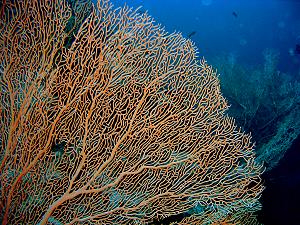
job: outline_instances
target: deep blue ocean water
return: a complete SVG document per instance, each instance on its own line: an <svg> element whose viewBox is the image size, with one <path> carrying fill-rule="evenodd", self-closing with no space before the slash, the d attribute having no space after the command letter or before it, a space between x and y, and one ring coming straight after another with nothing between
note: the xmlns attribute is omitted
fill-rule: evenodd
<svg viewBox="0 0 300 225"><path fill-rule="evenodd" d="M115 6L121 6L125 4L134 7L142 6L141 12L146 11L169 32L179 31L186 37L190 37L198 47L200 56L204 56L208 63L218 56L223 55L234 55L242 65L246 65L250 68L263 64L263 53L265 49L274 49L279 55L277 69L282 73L287 73L296 80L300 81L300 49L297 53L297 45L300 45L300 0L196 0L116 0L112 1ZM266 188L261 199L263 208L259 215L260 222L266 225L300 225L300 138L298 137L282 159L276 168L264 174L264 180ZM219 74L223 72L218 69Z"/></svg>
<svg viewBox="0 0 300 225"><path fill-rule="evenodd" d="M293 54L296 44L300 44L300 0L191 0L113 0L114 5L119 6L126 4L133 7L143 6L141 10L148 11L158 23L162 24L168 32L178 31L187 36L193 32L196 32L191 38L196 44L200 52L208 61L215 56L221 53L232 53L238 56L240 61L250 65L262 62L263 57L262 52L267 48L277 49L280 53L280 58L279 69L285 71L293 72L299 70L300 62L300 56Z"/></svg>

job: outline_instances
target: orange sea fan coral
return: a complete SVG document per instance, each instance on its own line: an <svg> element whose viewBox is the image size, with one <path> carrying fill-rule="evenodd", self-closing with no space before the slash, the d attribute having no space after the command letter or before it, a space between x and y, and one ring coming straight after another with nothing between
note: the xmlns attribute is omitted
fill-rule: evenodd
<svg viewBox="0 0 300 225"><path fill-rule="evenodd" d="M220 92L219 82L215 72L204 60L197 60L197 51L193 43L176 33L168 34L146 14L139 14L127 7L114 10L107 0L98 0L98 5L82 23L70 47L64 44L67 37L66 27L72 15L70 8L65 1L28 0L24 1L6 1L4 16L1 21L1 134L0 171L1 199L0 203L2 224L80 224L143 224L197 208L199 214L208 214L213 218L225 218L233 211L246 211L259 208L258 199L263 189L260 178L262 167L254 162L253 146L250 141L250 136L237 129L232 118L224 115L227 105Z"/></svg>

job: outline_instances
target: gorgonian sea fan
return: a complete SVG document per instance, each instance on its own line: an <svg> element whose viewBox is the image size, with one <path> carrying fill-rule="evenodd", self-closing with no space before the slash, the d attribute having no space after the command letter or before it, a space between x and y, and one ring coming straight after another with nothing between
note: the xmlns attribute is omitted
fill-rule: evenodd
<svg viewBox="0 0 300 225"><path fill-rule="evenodd" d="M1 20L1 154L1 224L134 224L143 224L188 211L194 211L198 218L205 217L205 222L224 221L229 215L255 212L259 207L258 199L263 189L260 178L262 167L256 164L250 136L237 129L233 119L224 114L227 104L220 92L219 81L215 72L205 61L197 59L197 51L193 43L177 33L168 34L145 13L139 13L127 7L114 10L108 0L99 0L97 7L91 7L87 1L76 1L76 13L69 7L73 5L61 0L29 0L25 1L6 1L3 5L3 14ZM70 38L71 32L76 30L75 38Z"/></svg>

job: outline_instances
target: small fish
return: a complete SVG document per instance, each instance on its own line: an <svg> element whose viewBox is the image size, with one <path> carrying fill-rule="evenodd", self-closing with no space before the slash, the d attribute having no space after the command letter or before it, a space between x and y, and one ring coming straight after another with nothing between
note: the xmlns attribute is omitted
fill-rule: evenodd
<svg viewBox="0 0 300 225"><path fill-rule="evenodd" d="M191 33L186 36L189 38L190 38L197 33L195 32L197 31L192 31Z"/></svg>
<svg viewBox="0 0 300 225"><path fill-rule="evenodd" d="M238 14L234 11L233 10L232 14L236 19L238 16Z"/></svg>
<svg viewBox="0 0 300 225"><path fill-rule="evenodd" d="M57 152L61 154L65 153L64 152L64 148L66 144L66 142L62 141L61 143L57 144L53 144L52 147L52 152L56 152L55 153Z"/></svg>
<svg viewBox="0 0 300 225"><path fill-rule="evenodd" d="M294 52L297 54L300 54L300 45L298 44L296 44L296 47Z"/></svg>
<svg viewBox="0 0 300 225"><path fill-rule="evenodd" d="M147 11L143 9L140 9L136 12L139 14L145 14Z"/></svg>

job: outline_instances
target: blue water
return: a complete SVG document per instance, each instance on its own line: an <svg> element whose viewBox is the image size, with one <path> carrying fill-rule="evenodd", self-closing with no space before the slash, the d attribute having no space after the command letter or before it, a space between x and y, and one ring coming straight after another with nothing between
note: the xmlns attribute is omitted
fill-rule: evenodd
<svg viewBox="0 0 300 225"><path fill-rule="evenodd" d="M214 57L223 53L227 54L231 53L237 56L240 63L254 65L263 62L262 52L267 48L277 49L280 53L280 59L278 69L282 71L294 74L298 73L300 66L300 55L293 54L296 44L300 44L300 1L292 0L190 0L114 0L114 5L118 6L126 4L133 7L143 6L142 10L146 10L154 17L156 21L164 26L168 32L178 31L187 36L193 32L197 32L191 38L196 44L200 51L200 55L205 57L208 61ZM237 14L234 17L233 13Z"/></svg>

